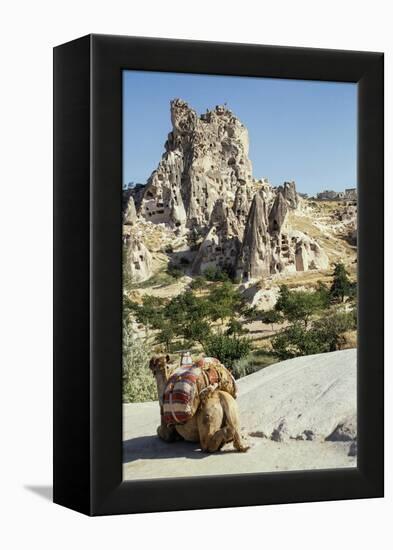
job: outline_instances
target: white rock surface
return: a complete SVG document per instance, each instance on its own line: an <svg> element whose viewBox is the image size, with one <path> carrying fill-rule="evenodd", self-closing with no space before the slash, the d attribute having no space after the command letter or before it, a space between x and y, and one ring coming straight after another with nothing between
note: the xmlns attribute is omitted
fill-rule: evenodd
<svg viewBox="0 0 393 550"><path fill-rule="evenodd" d="M352 435L352 440L356 435L356 349L350 349L331 353L302 357L275 364L238 381L239 393L238 399L242 425L249 431L259 431L270 437L275 431L282 432L283 439L307 439L311 438L323 440L331 435L342 424L342 430Z"/></svg>

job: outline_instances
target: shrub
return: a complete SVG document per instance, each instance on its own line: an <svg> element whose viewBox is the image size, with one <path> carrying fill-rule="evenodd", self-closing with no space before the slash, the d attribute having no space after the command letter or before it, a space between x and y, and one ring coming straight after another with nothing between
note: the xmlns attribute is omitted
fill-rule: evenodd
<svg viewBox="0 0 393 550"><path fill-rule="evenodd" d="M203 272L203 276L204 276L206 280L214 282L221 282L228 281L229 279L228 273L218 267L212 266L208 266Z"/></svg>
<svg viewBox="0 0 393 550"><path fill-rule="evenodd" d="M198 290L204 288L206 285L206 279L202 276L197 276L189 285L192 290Z"/></svg>
<svg viewBox="0 0 393 550"><path fill-rule="evenodd" d="M235 362L236 361L248 355L251 349L251 341L246 338L240 338L236 336L232 336L219 333L217 334L213 334L204 342L204 350L207 355L218 358L225 366L232 369Z"/></svg>
<svg viewBox="0 0 393 550"><path fill-rule="evenodd" d="M235 379L237 379L249 375L262 369L268 366L277 361L277 357L273 354L263 349L256 349L251 352L245 357L235 362L232 368L232 373Z"/></svg>
<svg viewBox="0 0 393 550"><path fill-rule="evenodd" d="M151 346L149 340L136 337L130 328L124 328L123 333L123 374L122 378L123 384L123 402L138 402L149 401L157 399L156 383L154 378L148 367L148 363L151 355Z"/></svg>
<svg viewBox="0 0 393 550"><path fill-rule="evenodd" d="M229 322L226 333L228 335L239 335L244 334L249 332L248 328L243 327L242 323L239 320L232 318Z"/></svg>
<svg viewBox="0 0 393 550"><path fill-rule="evenodd" d="M333 351L340 349L345 339L344 334L351 330L355 330L357 326L356 310L353 310L349 312L335 312L314 322L313 325L312 332L316 340L323 340L328 348L327 351Z"/></svg>
<svg viewBox="0 0 393 550"><path fill-rule="evenodd" d="M264 312L259 312L259 317L263 324L270 324L273 331L273 326L275 323L279 323L283 322L283 318L280 312L274 309L270 309L272 310L262 311Z"/></svg>
<svg viewBox="0 0 393 550"><path fill-rule="evenodd" d="M356 314L352 311L350 312L334 312L313 322L312 326L308 331L301 323L297 322L283 331L273 338L272 343L273 351L282 359L287 359L299 356L335 351L340 348L344 338L344 334L348 331L356 328Z"/></svg>
<svg viewBox="0 0 393 550"><path fill-rule="evenodd" d="M170 263L167 268L167 273L176 280L180 279L184 274L182 270L177 266L174 264Z"/></svg>
<svg viewBox="0 0 393 550"><path fill-rule="evenodd" d="M301 323L297 322L281 332L272 339L272 347L275 354L281 359L288 359L300 356L321 353L329 351L327 344L324 340L317 340L315 334L313 334L311 330L307 330Z"/></svg>

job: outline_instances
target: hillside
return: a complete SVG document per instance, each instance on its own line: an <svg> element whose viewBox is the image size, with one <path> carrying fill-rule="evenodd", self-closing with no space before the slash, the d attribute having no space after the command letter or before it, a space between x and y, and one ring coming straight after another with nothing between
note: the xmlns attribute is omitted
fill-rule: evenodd
<svg viewBox="0 0 393 550"><path fill-rule="evenodd" d="M352 277L356 279L356 201L318 201L303 198L297 193L295 182L286 182L274 188L266 178L258 179L254 176L248 153L249 141L247 128L227 106L217 106L200 116L180 98L170 102L172 129L165 142L162 158L146 183L124 191L123 204L123 223L125 292L133 291L134 299L145 293L169 297L181 292L192 279L210 269L224 270L244 289L252 287L249 293L254 301L252 286L262 286L270 294L266 302L270 308L279 285L283 282L294 287L313 287L319 279L328 283L333 263L343 261ZM264 309L264 304L257 301L256 306Z"/></svg>

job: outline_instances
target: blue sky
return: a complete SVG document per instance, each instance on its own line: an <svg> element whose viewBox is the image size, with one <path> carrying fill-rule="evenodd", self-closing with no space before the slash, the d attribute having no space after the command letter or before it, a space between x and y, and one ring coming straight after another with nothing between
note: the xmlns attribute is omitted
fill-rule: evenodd
<svg viewBox="0 0 393 550"><path fill-rule="evenodd" d="M250 143L250 156L253 166L254 178L268 177L272 185L279 185L284 181L295 180L298 191L312 194L325 189L341 190L356 186L357 100L357 84L292 80L132 71L123 71L123 183L133 182L144 183L156 167L162 155L167 135L171 130L169 103L175 96L184 99L200 114L224 102L248 128Z"/></svg>

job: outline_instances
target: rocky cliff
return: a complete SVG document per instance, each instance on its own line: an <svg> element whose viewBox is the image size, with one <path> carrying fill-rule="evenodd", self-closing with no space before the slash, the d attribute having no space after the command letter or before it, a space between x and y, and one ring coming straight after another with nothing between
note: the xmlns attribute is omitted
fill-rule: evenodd
<svg viewBox="0 0 393 550"><path fill-rule="evenodd" d="M246 281L285 271L300 271L327 267L328 260L320 246L310 237L299 231L292 231L287 222L289 211L298 209L300 201L294 182L287 182L274 189L266 179L258 180L253 177L251 162L248 155L249 143L247 127L225 106L218 106L199 116L187 103L180 99L174 99L170 104L172 129L168 136L161 160L144 187L140 186L135 190L128 190L123 205L124 224L137 225L139 220L155 224L162 224L173 231L174 238L188 238L192 234L199 235L191 271L195 274L202 273L207 267L216 266L236 274L241 280ZM130 258L138 257L140 261L148 261L148 254L132 251ZM146 265L140 270L145 278L151 275L150 267ZM133 247L139 248L143 242L143 235ZM130 263L138 264L132 259Z"/></svg>
<svg viewBox="0 0 393 550"><path fill-rule="evenodd" d="M218 199L233 204L238 186L252 182L252 172L251 163L248 157L248 132L244 125L225 107L220 106L200 116L182 100L176 99L171 102L171 119L173 127L165 144L165 151L159 164L148 180L140 208L142 216L155 223L166 223L175 228L189 228L195 225L209 228L214 205Z"/></svg>

